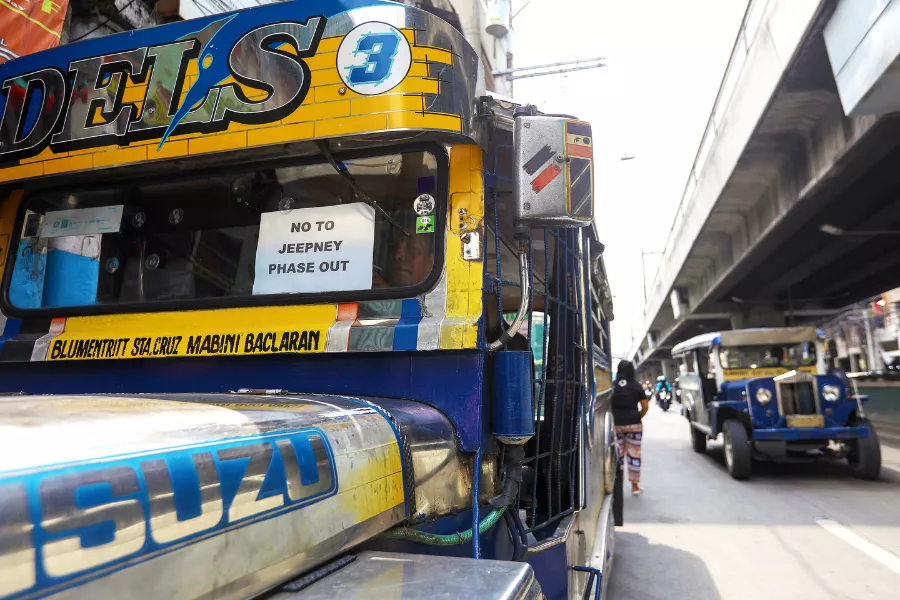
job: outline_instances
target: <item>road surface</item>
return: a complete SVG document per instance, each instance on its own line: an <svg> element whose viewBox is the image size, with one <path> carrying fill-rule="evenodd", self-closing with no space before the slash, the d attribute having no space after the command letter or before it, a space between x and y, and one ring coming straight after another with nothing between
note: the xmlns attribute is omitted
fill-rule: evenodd
<svg viewBox="0 0 900 600"><path fill-rule="evenodd" d="M644 421L642 484L646 492L637 498L625 492L625 526L617 528L615 565L609 584L609 600L750 600L825 600L829 599L900 600L900 449L883 445L883 468L880 482L854 480L844 462L793 465L755 464L752 479L740 483L730 478L725 467L721 442L709 443L706 454L695 454L691 448L688 425L676 405L666 414L653 404Z"/></svg>

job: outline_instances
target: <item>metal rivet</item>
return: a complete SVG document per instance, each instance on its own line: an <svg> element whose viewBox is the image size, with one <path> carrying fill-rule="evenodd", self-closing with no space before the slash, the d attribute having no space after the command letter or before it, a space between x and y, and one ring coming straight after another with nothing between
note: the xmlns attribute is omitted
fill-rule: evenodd
<svg viewBox="0 0 900 600"><path fill-rule="evenodd" d="M458 214L461 216L463 216L467 214L467 210L465 208L461 208L458 210Z"/></svg>
<svg viewBox="0 0 900 600"><path fill-rule="evenodd" d="M105 271L110 274L114 273L118 270L119 266L119 261L117 257L110 257L105 264Z"/></svg>
<svg viewBox="0 0 900 600"><path fill-rule="evenodd" d="M154 116L156 111L154 107L149 107L147 110L148 117L149 116Z"/></svg>
<svg viewBox="0 0 900 600"><path fill-rule="evenodd" d="M471 238L470 234L467 234L462 237L462 241L465 243L469 243L471 239Z"/></svg>
<svg viewBox="0 0 900 600"><path fill-rule="evenodd" d="M524 128L530 128L531 124L529 122L525 122L527 123L524 123Z"/></svg>
<svg viewBox="0 0 900 600"><path fill-rule="evenodd" d="M561 163L562 162L564 161L564 156L561 154L557 154L556 159L556 161Z"/></svg>
<svg viewBox="0 0 900 600"><path fill-rule="evenodd" d="M338 93L343 96L346 92L346 88L342 86L338 89Z"/></svg>
<svg viewBox="0 0 900 600"><path fill-rule="evenodd" d="M151 270L155 269L159 266L160 262L159 256L155 253L154 253L147 256L144 262L145 268Z"/></svg>
<svg viewBox="0 0 900 600"><path fill-rule="evenodd" d="M524 204L524 208L525 210L529 210L531 209L531 205L530 202L525 202Z"/></svg>

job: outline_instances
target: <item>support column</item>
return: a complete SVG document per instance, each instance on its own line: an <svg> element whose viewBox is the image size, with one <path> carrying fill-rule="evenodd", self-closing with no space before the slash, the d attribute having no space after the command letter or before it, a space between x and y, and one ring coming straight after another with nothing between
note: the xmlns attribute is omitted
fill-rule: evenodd
<svg viewBox="0 0 900 600"><path fill-rule="evenodd" d="M873 371L881 369L881 359L873 333L872 325L866 308L861 309L866 341L867 355L866 367L868 371Z"/></svg>

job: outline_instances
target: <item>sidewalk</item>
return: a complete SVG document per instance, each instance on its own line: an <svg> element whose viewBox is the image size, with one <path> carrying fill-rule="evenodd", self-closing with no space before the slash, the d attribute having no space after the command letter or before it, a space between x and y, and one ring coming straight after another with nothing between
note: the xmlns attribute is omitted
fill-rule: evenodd
<svg viewBox="0 0 900 600"><path fill-rule="evenodd" d="M873 420L879 439L883 446L887 445L895 448L900 449L900 427L891 423L885 423L877 420Z"/></svg>
<svg viewBox="0 0 900 600"><path fill-rule="evenodd" d="M900 429L896 426L876 423L875 425L879 440L881 442L882 460L882 468L889 469L900 474Z"/></svg>

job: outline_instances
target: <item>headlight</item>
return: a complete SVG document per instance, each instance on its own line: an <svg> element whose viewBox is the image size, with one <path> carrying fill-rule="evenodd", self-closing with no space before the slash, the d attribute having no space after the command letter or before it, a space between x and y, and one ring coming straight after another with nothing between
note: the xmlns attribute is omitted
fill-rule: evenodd
<svg viewBox="0 0 900 600"><path fill-rule="evenodd" d="M822 387L822 397L827 401L832 402L837 401L840 397L840 390L839 386L832 384L828 384Z"/></svg>
<svg viewBox="0 0 900 600"><path fill-rule="evenodd" d="M760 404L764 405L770 402L772 398L772 394L770 390L766 388L761 388L757 390L755 395L756 399Z"/></svg>

